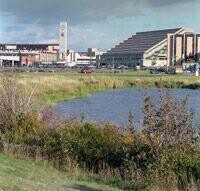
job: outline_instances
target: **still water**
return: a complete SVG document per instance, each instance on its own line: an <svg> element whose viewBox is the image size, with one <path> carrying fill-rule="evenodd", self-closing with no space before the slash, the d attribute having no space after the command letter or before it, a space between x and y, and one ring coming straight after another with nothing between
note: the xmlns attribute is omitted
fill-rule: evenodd
<svg viewBox="0 0 200 191"><path fill-rule="evenodd" d="M84 115L85 119L91 121L96 122L100 121L109 122L119 125L124 126L128 123L128 116L130 111L132 113L136 122L141 121L143 118L142 109L144 105L144 96L146 92L153 99L154 103L158 103L159 95L158 89L154 88L150 89L134 88L126 89L109 90L101 93L97 93L92 95L88 98L75 100L67 102L62 102L56 105L54 109L60 116L68 118L69 117L79 117ZM195 120L198 124L200 120L200 90L180 89L173 89L172 93L175 99L179 99L184 98L189 95L188 107L194 111L195 115Z"/></svg>

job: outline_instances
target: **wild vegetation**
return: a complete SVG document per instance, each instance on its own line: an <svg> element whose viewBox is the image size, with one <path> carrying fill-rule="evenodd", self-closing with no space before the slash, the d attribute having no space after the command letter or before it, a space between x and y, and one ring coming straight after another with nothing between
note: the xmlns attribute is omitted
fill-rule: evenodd
<svg viewBox="0 0 200 191"><path fill-rule="evenodd" d="M145 71L140 72L136 71L126 72L113 73L112 71L108 72L109 71L101 73L94 73L86 75L75 72L69 72L47 73L20 73L16 75L16 80L23 85L28 89L32 89L36 87L35 93L41 102L45 104L50 104L54 103L58 101L64 101L73 99L78 98L86 97L92 93L102 91L108 89L112 89L128 87L136 87L140 88L155 87L160 87L162 82L163 86L167 88L190 88L195 89L200 87L200 79L194 76L178 75L152 75Z"/></svg>
<svg viewBox="0 0 200 191"><path fill-rule="evenodd" d="M131 112L129 116L129 125L125 128L121 128L111 124L101 124L89 123L83 119L79 120L74 119L62 120L49 110L41 111L35 95L36 90L34 85L27 89L27 84L19 83L11 77L2 80L0 94L0 109L1 151L5 154L11 154L17 157L36 160L47 161L59 169L65 171L73 171L82 170L87 174L95 174L99 178L107 181L106 183L124 190L200 190L200 144L199 129L198 125L194 128L192 122L193 115L187 106L187 98L178 101L174 100L171 92L163 93L162 88L159 93L160 99L159 103L154 104L151 98L147 94L144 98L144 119L142 123L143 129L139 131L136 127Z"/></svg>

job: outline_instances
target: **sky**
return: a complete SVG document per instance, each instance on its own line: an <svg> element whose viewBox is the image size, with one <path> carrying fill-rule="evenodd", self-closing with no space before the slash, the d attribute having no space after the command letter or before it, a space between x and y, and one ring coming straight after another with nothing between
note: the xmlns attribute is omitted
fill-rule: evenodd
<svg viewBox="0 0 200 191"><path fill-rule="evenodd" d="M186 27L190 27L194 29L196 33L200 33L200 0L0 0L0 43L58 43L58 27L60 21L68 21L68 48L78 51L85 51L90 47L95 47L103 51L105 51L131 36L137 32L152 30L173 28Z"/></svg>

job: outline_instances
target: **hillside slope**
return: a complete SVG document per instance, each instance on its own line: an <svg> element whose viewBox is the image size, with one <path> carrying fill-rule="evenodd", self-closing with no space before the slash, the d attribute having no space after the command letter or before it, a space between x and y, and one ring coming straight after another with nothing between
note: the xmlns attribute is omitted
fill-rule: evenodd
<svg viewBox="0 0 200 191"><path fill-rule="evenodd" d="M0 154L0 190L3 191L26 191L24 190L31 191L69 191L79 190L90 191L104 191L117 190L119 189L109 187L109 186L98 183L93 180L93 181L87 176L80 173L73 173L62 172L52 167L51 165L40 162L36 162L29 160L25 160L17 159L11 156Z"/></svg>

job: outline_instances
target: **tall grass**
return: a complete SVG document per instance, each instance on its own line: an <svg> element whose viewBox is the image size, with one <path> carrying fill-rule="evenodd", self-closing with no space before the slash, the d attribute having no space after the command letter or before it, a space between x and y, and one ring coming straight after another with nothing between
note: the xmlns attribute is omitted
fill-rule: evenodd
<svg viewBox="0 0 200 191"><path fill-rule="evenodd" d="M107 89L111 89L129 87L160 87L160 83L162 83L163 87L186 88L200 88L200 81L199 77L178 75L174 76L170 75L151 75L147 73L133 72L128 73L120 73L114 74L104 73L98 74L86 75L75 73L56 73L51 75L47 73L37 74L18 74L16 78L18 82L22 84L28 89L32 88L37 86L37 90L36 94L40 100L44 103L49 104L59 101L68 100L72 99L85 97L95 92L102 91Z"/></svg>

